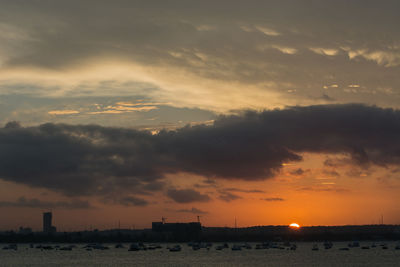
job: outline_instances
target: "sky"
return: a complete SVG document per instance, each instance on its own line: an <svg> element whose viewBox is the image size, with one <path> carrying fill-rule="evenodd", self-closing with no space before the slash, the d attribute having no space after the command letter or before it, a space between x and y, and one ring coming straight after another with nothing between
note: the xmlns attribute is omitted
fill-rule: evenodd
<svg viewBox="0 0 400 267"><path fill-rule="evenodd" d="M204 1L46 0L2 0L0 4L0 210L0 230L16 229L20 226L41 230L43 211L52 211L54 223L60 231L121 228L151 228L151 221L186 222L200 220L204 226L234 226L235 218L239 227L258 225L287 225L293 222L305 225L379 224L383 216L386 224L400 224L400 58L400 2L396 0L356 0Z"/></svg>

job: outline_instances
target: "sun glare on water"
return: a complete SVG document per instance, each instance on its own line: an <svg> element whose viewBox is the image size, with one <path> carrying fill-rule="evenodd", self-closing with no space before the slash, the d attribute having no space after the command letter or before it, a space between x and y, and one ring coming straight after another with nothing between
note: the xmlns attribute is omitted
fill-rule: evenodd
<svg viewBox="0 0 400 267"><path fill-rule="evenodd" d="M296 223L292 223L288 226L295 229L301 228L300 227L300 225Z"/></svg>

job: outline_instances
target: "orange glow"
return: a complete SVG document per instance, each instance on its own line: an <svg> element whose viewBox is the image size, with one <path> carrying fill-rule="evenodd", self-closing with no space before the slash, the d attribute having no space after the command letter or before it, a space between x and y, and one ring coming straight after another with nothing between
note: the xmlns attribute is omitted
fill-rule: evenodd
<svg viewBox="0 0 400 267"><path fill-rule="evenodd" d="M289 227L297 229L300 228L300 225L296 223L291 223L289 226Z"/></svg>

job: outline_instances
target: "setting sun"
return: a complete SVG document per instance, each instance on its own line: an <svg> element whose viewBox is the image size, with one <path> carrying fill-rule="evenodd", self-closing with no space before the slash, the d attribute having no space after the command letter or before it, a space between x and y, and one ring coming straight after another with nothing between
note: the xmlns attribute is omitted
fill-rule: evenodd
<svg viewBox="0 0 400 267"><path fill-rule="evenodd" d="M289 226L289 227L294 228L300 228L300 225L296 223L291 223Z"/></svg>

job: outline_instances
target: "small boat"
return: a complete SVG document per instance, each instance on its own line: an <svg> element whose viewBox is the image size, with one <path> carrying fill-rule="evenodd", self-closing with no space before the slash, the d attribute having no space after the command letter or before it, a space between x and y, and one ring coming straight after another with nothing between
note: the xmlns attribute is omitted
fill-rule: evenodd
<svg viewBox="0 0 400 267"><path fill-rule="evenodd" d="M347 247L342 247L344 248L339 248L339 250L344 251L349 251L349 248Z"/></svg>
<svg viewBox="0 0 400 267"><path fill-rule="evenodd" d="M318 251L319 249L317 244L314 244L312 248L313 251Z"/></svg>
<svg viewBox="0 0 400 267"><path fill-rule="evenodd" d="M366 249L370 249L370 247L368 246L363 246L360 248L365 250Z"/></svg>
<svg viewBox="0 0 400 267"><path fill-rule="evenodd" d="M255 250L256 248L257 250L259 249L263 249L265 248L261 245L263 244L256 244Z"/></svg>
<svg viewBox="0 0 400 267"><path fill-rule="evenodd" d="M241 246L240 245L236 245L236 244L232 246L231 250L233 251L237 251L241 250Z"/></svg>
<svg viewBox="0 0 400 267"><path fill-rule="evenodd" d="M130 251L139 251L140 249L139 245L137 243L133 243L129 246L131 247L127 250Z"/></svg>
<svg viewBox="0 0 400 267"><path fill-rule="evenodd" d="M348 244L348 247L352 248L355 247L360 247L360 245L358 241L354 241L354 242Z"/></svg>
<svg viewBox="0 0 400 267"><path fill-rule="evenodd" d="M174 247L170 248L169 249L170 252L177 252L181 251L181 246L179 245L175 245Z"/></svg>
<svg viewBox="0 0 400 267"><path fill-rule="evenodd" d="M71 251L72 249L72 247L70 246L65 246L67 247L62 247L58 250L67 251Z"/></svg>
<svg viewBox="0 0 400 267"><path fill-rule="evenodd" d="M8 245L3 247L2 249L5 250L17 250L18 248L16 244L10 244Z"/></svg>
<svg viewBox="0 0 400 267"><path fill-rule="evenodd" d="M115 248L118 248L116 249L121 248L126 248L122 245L124 244L119 243L115 245Z"/></svg>
<svg viewBox="0 0 400 267"><path fill-rule="evenodd" d="M332 242L325 241L324 244L323 243L325 249L331 249L333 246Z"/></svg>
<svg viewBox="0 0 400 267"><path fill-rule="evenodd" d="M147 246L147 249L150 250L154 250L158 248L162 248L158 245L154 244L151 244Z"/></svg>
<svg viewBox="0 0 400 267"><path fill-rule="evenodd" d="M101 250L106 250L110 248L106 246L101 245L103 244L97 243L92 243L90 244L89 244L83 247L84 248L88 249L86 248Z"/></svg>
<svg viewBox="0 0 400 267"><path fill-rule="evenodd" d="M250 244L246 243L242 246L247 249L252 249L252 246Z"/></svg>

